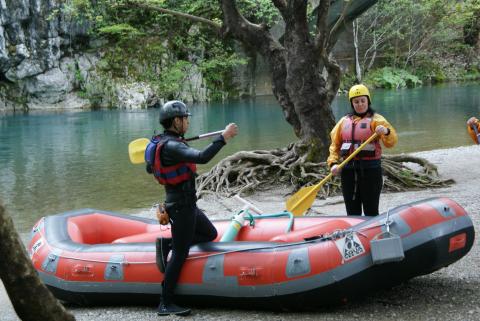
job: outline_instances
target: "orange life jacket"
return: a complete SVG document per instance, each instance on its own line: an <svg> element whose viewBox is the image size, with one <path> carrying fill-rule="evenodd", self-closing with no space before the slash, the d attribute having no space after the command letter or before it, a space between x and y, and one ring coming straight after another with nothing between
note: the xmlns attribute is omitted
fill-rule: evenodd
<svg viewBox="0 0 480 321"><path fill-rule="evenodd" d="M342 144L340 150L341 156L345 157L349 155L354 151L374 133L371 129L371 124L373 117L365 117L358 120L354 120L353 116L347 116L342 123L342 132L341 130ZM368 144L360 151L354 159L372 160L380 159L382 151L381 146L378 140L376 140Z"/></svg>

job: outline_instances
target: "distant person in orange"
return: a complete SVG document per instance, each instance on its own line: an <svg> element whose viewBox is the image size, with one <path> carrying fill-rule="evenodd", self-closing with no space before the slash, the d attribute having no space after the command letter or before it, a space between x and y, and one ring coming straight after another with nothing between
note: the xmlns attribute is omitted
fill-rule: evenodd
<svg viewBox="0 0 480 321"><path fill-rule="evenodd" d="M476 144L480 144L480 120L475 117L471 117L467 122L467 128L468 132L472 139Z"/></svg>

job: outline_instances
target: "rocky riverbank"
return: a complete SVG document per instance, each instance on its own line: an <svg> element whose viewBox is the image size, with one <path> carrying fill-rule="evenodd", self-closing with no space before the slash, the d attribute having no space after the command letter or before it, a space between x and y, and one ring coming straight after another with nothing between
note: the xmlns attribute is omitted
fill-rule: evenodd
<svg viewBox="0 0 480 321"><path fill-rule="evenodd" d="M310 312L278 312L247 310L230 310L218 308L195 309L189 319L202 320L227 320L231 321L252 320L328 320L480 320L480 251L478 237L470 253L458 262L432 274L416 278L392 289L376 293L359 301L349 302L342 306ZM454 179L457 183L447 188L422 190L388 194L383 194L380 201L381 211L409 202L435 196L446 196L452 198L467 210L473 220L477 233L480 229L480 192L478 188L480 146L470 146L416 153L416 156L424 157L438 166L441 177ZM78 320L156 320L160 319L155 313L154 307L99 307L87 308L69 307ZM286 190L279 190L259 193L246 198L266 211L283 210ZM210 218L217 219L230 216L230 211L241 207L232 199L220 199L213 198L200 201L199 206L205 209ZM337 196L326 200L316 200L312 211L324 215L339 215L346 214L341 196ZM3 288L0 291L1 320L18 320ZM161 320L174 320L179 318L165 317Z"/></svg>

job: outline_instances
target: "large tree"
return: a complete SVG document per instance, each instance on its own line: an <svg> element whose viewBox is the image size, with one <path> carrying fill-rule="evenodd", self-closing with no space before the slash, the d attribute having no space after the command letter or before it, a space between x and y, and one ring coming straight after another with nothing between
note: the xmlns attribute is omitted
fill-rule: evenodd
<svg viewBox="0 0 480 321"><path fill-rule="evenodd" d="M41 320L64 321L75 320L74 316L63 307L41 281L29 258L17 232L15 231L13 222L11 218L5 211L4 207L0 203L0 277L5 287L16 312L19 317L23 320Z"/></svg>

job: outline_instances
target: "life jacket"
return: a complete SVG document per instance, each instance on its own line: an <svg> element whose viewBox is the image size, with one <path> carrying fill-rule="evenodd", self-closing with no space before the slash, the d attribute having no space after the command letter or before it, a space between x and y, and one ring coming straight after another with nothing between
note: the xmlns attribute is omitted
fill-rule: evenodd
<svg viewBox="0 0 480 321"><path fill-rule="evenodd" d="M364 117L357 121L354 120L353 116L348 116L343 120L341 133L342 141L342 145L340 149L340 154L344 157L349 155L354 151L373 134L371 127L372 117ZM380 159L382 151L381 146L378 140L375 140L364 147L357 155L354 159L371 160Z"/></svg>
<svg viewBox="0 0 480 321"><path fill-rule="evenodd" d="M176 138L168 135L160 135L152 137L151 141L147 146L145 153L145 158L147 165L147 172L151 173L158 182L163 185L176 185L183 182L188 181L196 174L196 164L188 162L181 162L177 164L169 166L163 166L161 162L161 154L163 146L170 140L176 140L184 143L184 140L180 138Z"/></svg>

